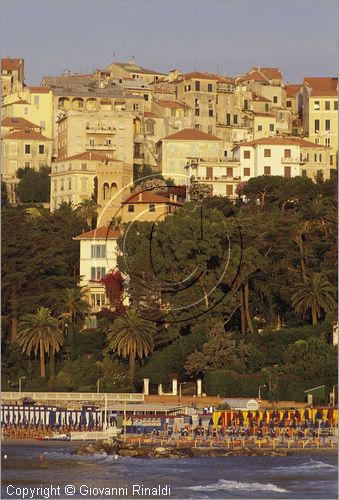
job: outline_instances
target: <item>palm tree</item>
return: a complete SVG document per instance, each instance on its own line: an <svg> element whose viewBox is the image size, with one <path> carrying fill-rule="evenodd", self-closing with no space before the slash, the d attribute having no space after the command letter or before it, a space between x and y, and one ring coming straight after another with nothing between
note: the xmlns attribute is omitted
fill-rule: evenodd
<svg viewBox="0 0 339 500"><path fill-rule="evenodd" d="M81 202L81 203L77 205L76 209L85 219L87 224L91 229L93 225L93 220L97 217L98 213L97 211L99 207L97 203L92 199L86 199Z"/></svg>
<svg viewBox="0 0 339 500"><path fill-rule="evenodd" d="M75 288L68 288L63 290L60 296L59 302L56 305L56 310L59 314L59 318L63 320L64 326L67 325L67 329L70 334L71 340L73 339L74 328L77 323L82 323L85 319L91 308L86 298L86 293L84 289L79 287Z"/></svg>
<svg viewBox="0 0 339 500"><path fill-rule="evenodd" d="M50 308L40 307L35 314L28 314L24 316L20 324L17 341L23 352L30 355L33 350L36 357L38 350L40 353L40 367L41 377L46 377L45 364L45 354L51 355L59 351L64 339L60 325L59 320L51 316Z"/></svg>
<svg viewBox="0 0 339 500"><path fill-rule="evenodd" d="M120 317L114 322L113 326L108 333L108 350L116 351L118 355L125 358L129 358L130 376L131 385L133 386L134 377L135 361L137 357L141 359L148 356L154 349L154 339L155 327L152 323L139 317L137 311L134 309L130 309L125 315Z"/></svg>
<svg viewBox="0 0 339 500"><path fill-rule="evenodd" d="M309 309L311 310L312 318L312 325L316 325L320 316L322 310L326 312L330 312L334 310L336 306L336 291L334 287L323 273L314 273L311 278L312 279L307 278L305 283L300 283L295 287L295 291L292 296L292 305L298 314L305 315Z"/></svg>

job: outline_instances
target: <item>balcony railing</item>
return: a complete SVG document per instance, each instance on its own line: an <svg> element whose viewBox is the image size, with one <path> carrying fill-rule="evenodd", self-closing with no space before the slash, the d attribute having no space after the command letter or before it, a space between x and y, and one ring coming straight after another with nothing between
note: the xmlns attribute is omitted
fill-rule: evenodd
<svg viewBox="0 0 339 500"><path fill-rule="evenodd" d="M113 135L116 134L116 130L113 126L113 128L107 127L109 128L90 127L86 127L86 133L97 134L109 135Z"/></svg>
<svg viewBox="0 0 339 500"><path fill-rule="evenodd" d="M298 164L303 162L300 159L300 158L282 157L281 159L281 163L286 164Z"/></svg>
<svg viewBox="0 0 339 500"><path fill-rule="evenodd" d="M86 149L91 150L96 150L111 151L115 151L116 149L116 145L110 144L87 144L86 147Z"/></svg>
<svg viewBox="0 0 339 500"><path fill-rule="evenodd" d="M230 176L225 175L221 176L215 176L211 177L197 176L198 177L192 176L191 180L195 182L218 182L223 183L233 181L238 181L240 180L240 176Z"/></svg>

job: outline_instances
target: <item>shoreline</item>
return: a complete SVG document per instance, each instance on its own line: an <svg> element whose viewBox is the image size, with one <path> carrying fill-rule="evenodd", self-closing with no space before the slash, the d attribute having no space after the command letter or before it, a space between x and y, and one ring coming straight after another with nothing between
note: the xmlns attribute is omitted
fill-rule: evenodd
<svg viewBox="0 0 339 500"><path fill-rule="evenodd" d="M89 456L97 454L116 455L123 457L155 459L160 458L199 458L237 456L266 456L275 457L305 454L314 454L319 453L338 454L338 444L334 447L310 447L300 448L272 446L268 446L258 447L249 445L238 447L214 447L155 445L138 446L137 444L129 444L116 440L112 444L101 441L45 441L25 439L9 439L2 442L2 451L7 448L9 449L13 446L38 447L42 448L61 447L70 449L72 455Z"/></svg>

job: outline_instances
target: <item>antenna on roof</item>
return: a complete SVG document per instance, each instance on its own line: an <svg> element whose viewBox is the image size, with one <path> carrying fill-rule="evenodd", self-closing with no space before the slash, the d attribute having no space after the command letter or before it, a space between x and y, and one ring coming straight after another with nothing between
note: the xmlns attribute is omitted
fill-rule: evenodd
<svg viewBox="0 0 339 500"><path fill-rule="evenodd" d="M197 64L198 63L194 62L194 71L197 71Z"/></svg>
<svg viewBox="0 0 339 500"><path fill-rule="evenodd" d="M114 50L113 53L113 62L116 62L116 54Z"/></svg>

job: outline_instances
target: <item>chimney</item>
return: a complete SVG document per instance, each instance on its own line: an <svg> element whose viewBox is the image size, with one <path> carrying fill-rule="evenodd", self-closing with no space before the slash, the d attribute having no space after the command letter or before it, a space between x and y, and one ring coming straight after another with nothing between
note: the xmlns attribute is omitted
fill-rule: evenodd
<svg viewBox="0 0 339 500"><path fill-rule="evenodd" d="M89 154L89 158L91 161L92 157L92 152L90 152Z"/></svg>
<svg viewBox="0 0 339 500"><path fill-rule="evenodd" d="M138 199L139 203L140 202L144 201L142 199L142 192L139 192Z"/></svg>

